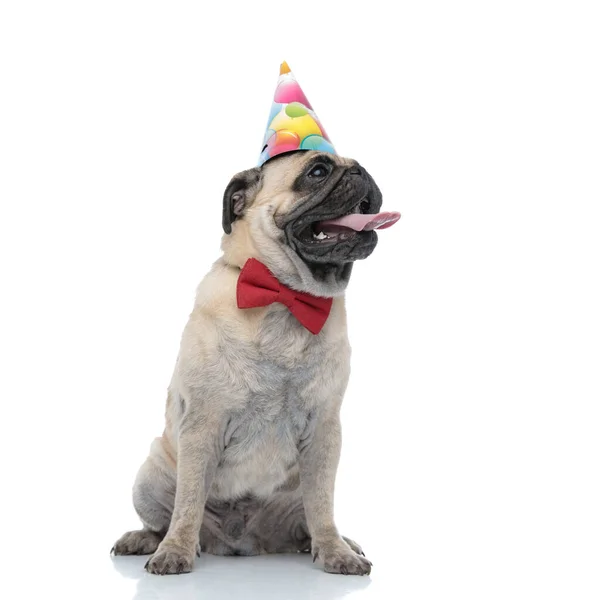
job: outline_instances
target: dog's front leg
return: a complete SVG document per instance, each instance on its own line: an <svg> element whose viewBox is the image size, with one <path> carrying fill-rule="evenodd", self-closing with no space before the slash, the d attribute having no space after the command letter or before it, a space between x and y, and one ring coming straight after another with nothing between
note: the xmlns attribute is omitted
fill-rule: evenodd
<svg viewBox="0 0 600 600"><path fill-rule="evenodd" d="M311 440L300 452L300 471L303 500L308 526L312 541L312 552L314 559L318 558L323 562L325 570L331 573L354 574L362 575L370 573L371 563L363 556L354 551L349 544L340 536L334 522L334 487L341 446L341 427L338 413L319 418Z"/></svg>
<svg viewBox="0 0 600 600"><path fill-rule="evenodd" d="M154 554L146 564L146 568L151 574L177 574L191 571L195 556L199 551L199 533L202 522L205 503L220 457L221 450L220 421L215 415L199 414L187 414L182 420L178 440L177 469L177 479L174 509L168 532Z"/></svg>

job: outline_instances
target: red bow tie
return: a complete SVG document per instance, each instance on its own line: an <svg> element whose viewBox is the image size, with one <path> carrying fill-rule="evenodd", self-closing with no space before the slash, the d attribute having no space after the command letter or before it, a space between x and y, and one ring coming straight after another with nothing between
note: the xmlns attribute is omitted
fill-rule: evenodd
<svg viewBox="0 0 600 600"><path fill-rule="evenodd" d="M317 334L321 331L330 313L333 299L313 296L307 293L295 291L281 284L265 265L252 257L246 262L239 275L237 286L237 304L240 309L266 306L276 302L284 304L302 325L312 333Z"/></svg>

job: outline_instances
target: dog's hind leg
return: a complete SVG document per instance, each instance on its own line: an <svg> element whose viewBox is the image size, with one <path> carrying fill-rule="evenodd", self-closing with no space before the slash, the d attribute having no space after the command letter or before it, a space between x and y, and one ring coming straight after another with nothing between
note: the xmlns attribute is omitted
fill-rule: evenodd
<svg viewBox="0 0 600 600"><path fill-rule="evenodd" d="M176 484L176 475L175 466L164 449L164 441L159 438L153 444L150 455L140 468L133 489L133 504L143 524L143 529L125 533L114 545L111 552L117 555L130 555L153 554L164 537L169 526L173 510Z"/></svg>
<svg viewBox="0 0 600 600"><path fill-rule="evenodd" d="M142 555L153 554L162 540L164 535L145 529L127 532L116 542L111 551L115 556L126 555Z"/></svg>

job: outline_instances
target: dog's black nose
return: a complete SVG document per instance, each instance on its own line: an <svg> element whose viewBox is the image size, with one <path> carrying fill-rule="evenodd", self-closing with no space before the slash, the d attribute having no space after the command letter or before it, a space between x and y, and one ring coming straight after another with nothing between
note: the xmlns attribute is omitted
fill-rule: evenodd
<svg viewBox="0 0 600 600"><path fill-rule="evenodd" d="M355 175L360 175L361 173L360 167L356 166L350 168L349 173Z"/></svg>

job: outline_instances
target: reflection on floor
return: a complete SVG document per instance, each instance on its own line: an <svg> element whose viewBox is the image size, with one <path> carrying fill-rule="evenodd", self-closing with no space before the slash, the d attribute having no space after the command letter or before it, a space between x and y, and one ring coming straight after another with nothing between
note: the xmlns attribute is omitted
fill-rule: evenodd
<svg viewBox="0 0 600 600"><path fill-rule="evenodd" d="M112 557L112 563L117 572L125 578L137 580L137 588L132 600L196 600L203 598L214 600L234 598L273 600L340 600L361 590L366 591L370 583L370 578L327 574L317 564L313 564L310 555L303 554L275 555L251 557L220 557L204 554L197 560L193 573L176 576L157 576L146 573L143 568L148 557Z"/></svg>

